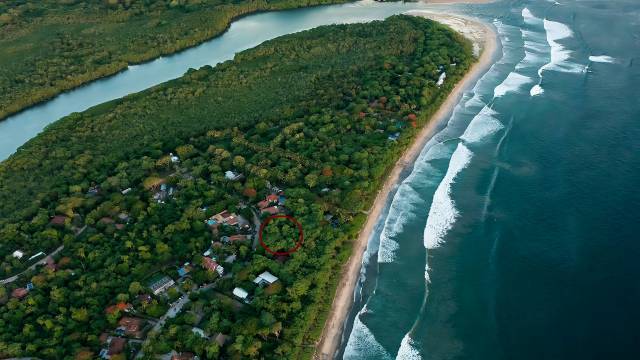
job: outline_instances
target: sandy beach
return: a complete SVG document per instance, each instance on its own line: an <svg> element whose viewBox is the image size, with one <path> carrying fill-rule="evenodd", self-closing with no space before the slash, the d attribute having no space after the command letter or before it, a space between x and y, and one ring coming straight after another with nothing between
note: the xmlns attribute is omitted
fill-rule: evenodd
<svg viewBox="0 0 640 360"><path fill-rule="evenodd" d="M439 124L449 116L465 90L469 88L491 66L497 45L496 33L492 27L479 21L461 16L432 11L417 10L407 13L416 16L422 16L442 23L449 26L471 40L474 45L474 51L480 54L479 59L472 67L465 77L459 82L439 109L416 137L413 143L397 162L379 192L369 212L367 220L354 245L353 252L342 270L342 277L333 300L331 312L325 324L323 332L316 348L315 359L332 359L340 345L345 321L352 305L354 288L359 277L363 256L369 239L391 192L400 180L400 174L406 167L411 166L423 148L425 144L434 134ZM431 3L450 3L459 1L443 0L425 1ZM489 2L484 0L468 0L462 2Z"/></svg>

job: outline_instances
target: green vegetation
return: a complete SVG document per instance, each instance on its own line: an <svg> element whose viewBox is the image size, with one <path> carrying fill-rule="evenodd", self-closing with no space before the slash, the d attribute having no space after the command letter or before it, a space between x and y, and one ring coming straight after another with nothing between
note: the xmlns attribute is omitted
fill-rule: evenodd
<svg viewBox="0 0 640 360"><path fill-rule="evenodd" d="M95 79L114 74L126 68L128 64L139 63L193 46L222 33L234 18L257 11L286 9L323 4L345 2L345 0L94 0L87 1L72 0L8 0L0 2L0 92L0 119L70 89Z"/></svg>
<svg viewBox="0 0 640 360"><path fill-rule="evenodd" d="M206 359L309 359L325 319L341 268L365 219L362 211L368 208L389 169L474 60L469 42L442 25L421 18L394 16L383 22L322 27L269 41L218 66L189 71L184 77L59 120L0 165L0 279L15 274L26 267L27 258L39 251L49 252L61 244L66 246L55 258L58 271L41 267L0 288L0 357L35 356L46 359L92 358L101 350L100 333L113 331L122 311L105 314L107 305L131 303L138 318L158 318L182 292L189 293L190 301L177 318L169 321L161 333L151 337L143 346L146 357L172 350L194 352ZM283 208L304 226L305 244L289 258L275 258L248 240L220 244L217 239L232 232L230 226L207 224L206 220L225 209L251 220L257 203L278 189L286 196ZM177 280L177 268L190 261L188 279L161 296L142 301L150 281L167 275ZM204 268L203 253L213 244L210 255L225 268L225 277ZM266 270L280 279L276 283L259 286L253 280ZM13 290L30 282L35 286L21 301L11 296ZM231 294L236 286L251 294L247 304ZM211 342L219 332L230 337L222 347ZM243 174L243 179L227 180L225 171ZM441 71L448 73L444 86L435 86ZM21 260L11 255L17 248L26 253ZM193 325L203 330L204 337L192 331ZM398 132L398 141L387 139Z"/></svg>

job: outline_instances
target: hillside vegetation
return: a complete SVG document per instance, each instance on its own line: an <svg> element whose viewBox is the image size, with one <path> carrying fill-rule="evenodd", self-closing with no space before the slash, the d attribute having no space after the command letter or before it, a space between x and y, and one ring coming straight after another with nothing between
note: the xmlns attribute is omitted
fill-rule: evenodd
<svg viewBox="0 0 640 360"><path fill-rule="evenodd" d="M346 0L87 0L40 0L36 1L18 0L0 1L0 99L0 120L13 113L85 83L123 70L129 64L142 62L198 44L223 32L234 18L257 11L286 9L323 4L344 2Z"/></svg>
<svg viewBox="0 0 640 360"><path fill-rule="evenodd" d="M0 357L36 356L44 359L93 358L103 346L100 333L112 334L123 311L105 313L106 306L131 302L137 316L149 321L161 316L182 291L191 295L182 313L144 343L145 357L176 350L193 352L206 359L309 359L326 317L342 266L364 221L364 213L396 160L474 61L470 43L446 27L422 18L395 16L383 21L361 24L326 26L269 41L217 66L191 70L181 78L65 118L53 124L0 165L0 279L25 269L29 257L40 251L48 253L63 243L66 247L54 258L57 268L36 268L12 283L0 287ZM260 200L273 193L286 200L278 211L294 216L304 228L304 244L288 258L276 258L248 240L222 244L219 240L238 231L225 225L212 231L205 220L225 209L251 220ZM163 296L153 296L150 302L139 300L150 280L164 274L178 280L176 269L189 261L193 269L186 280ZM225 278L203 269L203 254L212 245L211 256L225 267ZM265 270L280 278L265 288L252 281ZM250 304L237 301L230 292L240 286L252 295ZM29 282L34 286L22 300L9 295ZM268 235L295 234L293 229L278 230L276 225ZM223 346L212 340L216 334L229 335ZM448 75L442 87L435 84L443 70ZM213 284L205 291L191 291L203 284ZM20 259L11 255L19 248L25 255ZM136 349L141 344L129 341L127 348ZM202 330L205 338L191 330L194 326Z"/></svg>

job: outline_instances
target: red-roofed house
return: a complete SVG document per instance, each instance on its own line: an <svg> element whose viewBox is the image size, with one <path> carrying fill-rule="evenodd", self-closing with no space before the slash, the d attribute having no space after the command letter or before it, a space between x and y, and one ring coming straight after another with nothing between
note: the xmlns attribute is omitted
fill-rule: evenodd
<svg viewBox="0 0 640 360"><path fill-rule="evenodd" d="M51 226L52 225L59 226L64 226L66 221L67 217L62 215L56 215L58 216L54 216L50 221Z"/></svg>
<svg viewBox="0 0 640 360"><path fill-rule="evenodd" d="M108 354L110 356L119 354L123 352L126 344L126 339L118 337L114 337L110 339Z"/></svg>
<svg viewBox="0 0 640 360"><path fill-rule="evenodd" d="M106 308L105 311L107 314L111 314L115 313L116 310L128 312L132 310L133 309L133 305L128 303L121 302L115 305L112 305Z"/></svg>
<svg viewBox="0 0 640 360"><path fill-rule="evenodd" d="M27 296L28 292L29 291L25 288L17 288L12 291L11 296L14 298L21 299Z"/></svg>
<svg viewBox="0 0 640 360"><path fill-rule="evenodd" d="M204 257L203 260L203 264L202 264L204 268L210 271L215 271L218 265L214 260L208 257Z"/></svg>
<svg viewBox="0 0 640 360"><path fill-rule="evenodd" d="M270 207L269 207L262 209L261 210L262 213L267 213L271 215L274 215L279 213L279 209L278 206L272 206Z"/></svg>
<svg viewBox="0 0 640 360"><path fill-rule="evenodd" d="M130 336L137 337L141 337L141 333L142 325L143 320L139 318L125 316L125 317L121 318L119 322L119 329L123 330L125 335Z"/></svg>

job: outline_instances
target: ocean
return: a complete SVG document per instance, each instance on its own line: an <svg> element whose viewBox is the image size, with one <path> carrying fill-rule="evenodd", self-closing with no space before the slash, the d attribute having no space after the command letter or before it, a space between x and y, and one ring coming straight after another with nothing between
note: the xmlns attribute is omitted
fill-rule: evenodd
<svg viewBox="0 0 640 360"><path fill-rule="evenodd" d="M449 7L492 23L499 33L501 48L497 62L462 99L446 123L428 144L391 197L368 247L353 310L345 330L340 359L640 359L640 62L640 0L533 1L505 1L487 5L461 5Z"/></svg>

